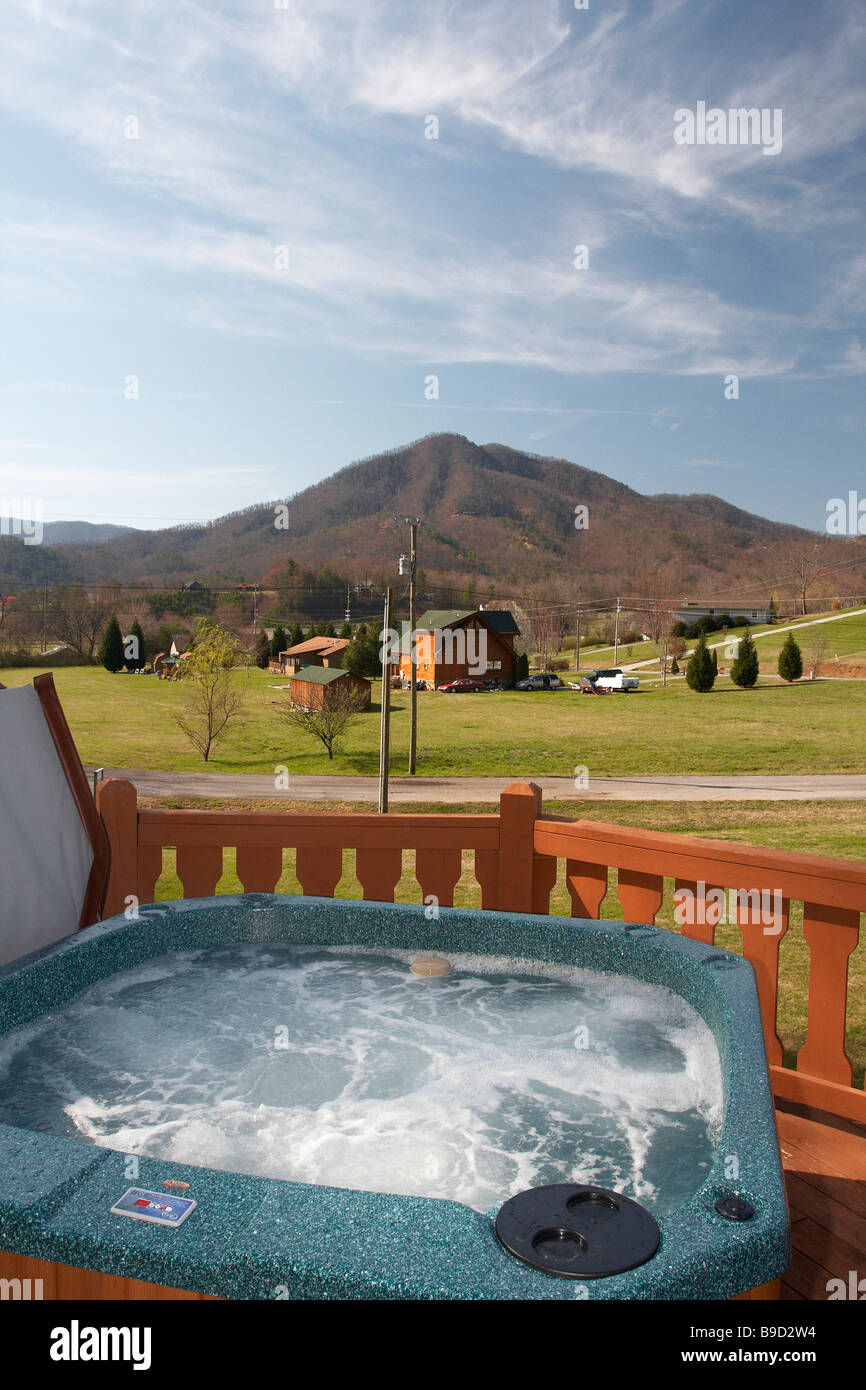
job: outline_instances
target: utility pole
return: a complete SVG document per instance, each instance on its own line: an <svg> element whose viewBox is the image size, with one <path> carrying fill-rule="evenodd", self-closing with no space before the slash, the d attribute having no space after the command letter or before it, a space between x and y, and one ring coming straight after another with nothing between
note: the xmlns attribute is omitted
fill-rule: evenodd
<svg viewBox="0 0 866 1390"><path fill-rule="evenodd" d="M410 576L409 599L410 643L410 721L409 775L416 775L417 723L417 668L415 644L416 604L416 554L418 519L414 518L410 523Z"/></svg>
<svg viewBox="0 0 866 1390"><path fill-rule="evenodd" d="M388 813L388 783L390 740L389 722L390 718L390 639L392 591L389 586L386 590L383 630L381 642L382 666L382 684L378 812Z"/></svg>
<svg viewBox="0 0 866 1390"><path fill-rule="evenodd" d="M581 618L581 611L579 607L577 610L576 625L575 669L575 671L579 671L580 661Z"/></svg>
<svg viewBox="0 0 866 1390"><path fill-rule="evenodd" d="M416 613L417 534L420 518L405 518L410 528L410 551L408 559L409 587L410 665L410 732L408 774L414 776L416 772L417 728L417 669L415 637ZM405 574L403 566L406 557L401 555L400 559L399 574Z"/></svg>
<svg viewBox="0 0 866 1390"><path fill-rule="evenodd" d="M615 628L614 651L614 665L617 665L619 639L619 618L621 610L621 604L620 599L618 596L616 607Z"/></svg>

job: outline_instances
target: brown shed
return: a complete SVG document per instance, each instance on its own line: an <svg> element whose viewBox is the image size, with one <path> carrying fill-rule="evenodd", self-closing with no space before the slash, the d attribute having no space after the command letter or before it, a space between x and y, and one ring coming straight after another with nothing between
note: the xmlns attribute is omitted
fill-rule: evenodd
<svg viewBox="0 0 866 1390"><path fill-rule="evenodd" d="M370 681L338 668L328 668L308 665L292 677L290 687L290 698L293 705L297 705L308 709L322 707L348 689L357 689L364 693L363 709L369 709L372 689Z"/></svg>

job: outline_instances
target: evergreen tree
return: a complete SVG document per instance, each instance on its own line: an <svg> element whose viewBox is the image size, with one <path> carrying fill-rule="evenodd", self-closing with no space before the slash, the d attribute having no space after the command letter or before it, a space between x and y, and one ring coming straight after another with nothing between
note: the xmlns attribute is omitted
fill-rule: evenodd
<svg viewBox="0 0 866 1390"><path fill-rule="evenodd" d="M678 674L680 670L677 659L675 656L672 661L670 670L672 674Z"/></svg>
<svg viewBox="0 0 866 1390"><path fill-rule="evenodd" d="M99 659L101 663L109 672L116 673L122 669L126 661L122 635L116 615L111 615L102 637L99 650Z"/></svg>
<svg viewBox="0 0 866 1390"><path fill-rule="evenodd" d="M292 624L288 642L288 646L294 646L303 641L303 630L297 621Z"/></svg>
<svg viewBox="0 0 866 1390"><path fill-rule="evenodd" d="M270 655L272 659L277 660L279 659L280 652L286 650L288 643L287 635L285 629L282 624L278 624L275 628L270 643Z"/></svg>
<svg viewBox="0 0 866 1390"><path fill-rule="evenodd" d="M330 637L336 637L336 630L331 622L327 621L320 625L320 635Z"/></svg>
<svg viewBox="0 0 866 1390"><path fill-rule="evenodd" d="M270 642L264 630L259 635L256 641L254 652L254 656L255 664L261 669L267 669L270 658L271 652Z"/></svg>
<svg viewBox="0 0 866 1390"><path fill-rule="evenodd" d="M147 656L146 643L143 631L136 618L131 625L129 636L136 639L137 645L137 656L129 658L126 663L130 669L144 669L147 664Z"/></svg>
<svg viewBox="0 0 866 1390"><path fill-rule="evenodd" d="M369 678L377 676L381 673L380 646L378 638L372 633L366 630L361 634L360 629L344 652L343 667L357 676Z"/></svg>
<svg viewBox="0 0 866 1390"><path fill-rule="evenodd" d="M789 683L800 679L803 672L802 653L794 637L793 632L789 632L780 653L778 660L778 674Z"/></svg>
<svg viewBox="0 0 866 1390"><path fill-rule="evenodd" d="M711 660L714 676L714 677L718 675L718 666L717 651L714 646L710 651Z"/></svg>
<svg viewBox="0 0 866 1390"><path fill-rule="evenodd" d="M345 619L339 630L339 637L342 639L351 639L352 635L352 630L350 622Z"/></svg>
<svg viewBox="0 0 866 1390"><path fill-rule="evenodd" d="M527 652L522 652L517 657L515 661L513 679L515 683L527 678L529 674L529 661Z"/></svg>
<svg viewBox="0 0 866 1390"><path fill-rule="evenodd" d="M739 640L737 655L731 667L731 679L738 686L742 688L753 688L757 681L759 672L758 654L752 635L748 632Z"/></svg>
<svg viewBox="0 0 866 1390"><path fill-rule="evenodd" d="M707 647L705 634L701 633L692 655L687 665L686 678L688 685L697 692L704 693L712 689L715 678L711 656Z"/></svg>

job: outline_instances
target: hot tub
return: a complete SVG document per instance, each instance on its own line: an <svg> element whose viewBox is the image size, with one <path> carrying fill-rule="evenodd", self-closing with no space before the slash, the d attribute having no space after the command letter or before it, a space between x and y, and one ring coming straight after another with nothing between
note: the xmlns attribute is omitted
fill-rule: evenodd
<svg viewBox="0 0 866 1390"><path fill-rule="evenodd" d="M788 1219L753 971L743 959L653 927L439 908L435 921L414 906L252 894L145 906L136 921L113 918L0 971L0 1250L39 1261L233 1299L715 1299L742 1295L779 1277L789 1265ZM180 1191L198 1204L177 1230L113 1215L110 1209L131 1185L154 1192ZM409 970L414 957L432 952L452 965L448 974L420 979ZM637 1247L616 1232L627 1219L638 1225Z"/></svg>

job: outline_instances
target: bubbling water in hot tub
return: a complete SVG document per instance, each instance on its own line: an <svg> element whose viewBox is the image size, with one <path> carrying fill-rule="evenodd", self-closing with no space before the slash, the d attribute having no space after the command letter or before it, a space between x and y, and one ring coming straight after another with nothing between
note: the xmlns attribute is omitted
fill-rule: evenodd
<svg viewBox="0 0 866 1390"><path fill-rule="evenodd" d="M0 1121L158 1158L322 1185L453 1199L483 1211L528 1186L565 1181L595 1183L626 1192L659 1213L677 1206L699 1187L710 1167L723 1109L719 1054L708 1026L682 998L659 986L582 968L452 954L448 975L421 979L408 969L414 952L337 947L317 948L287 943L228 945L165 956L104 979L67 1005L0 1039Z"/></svg>

